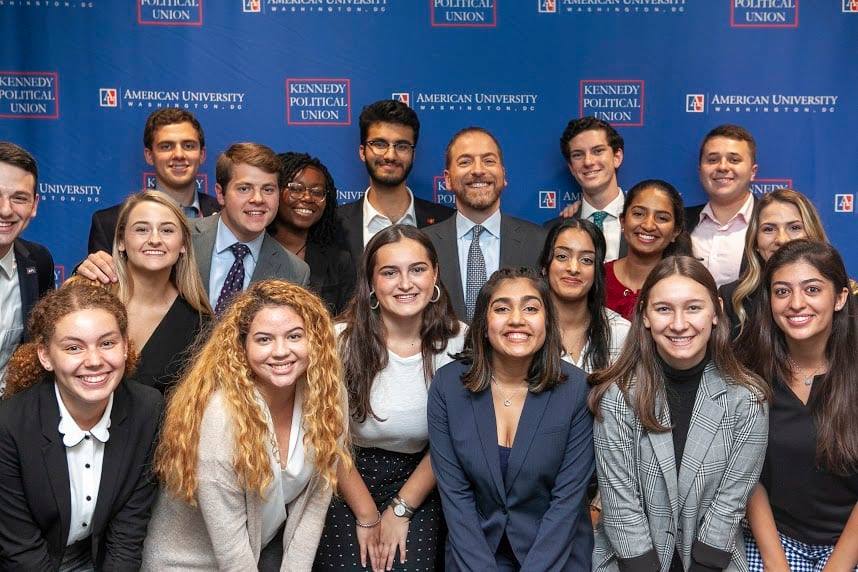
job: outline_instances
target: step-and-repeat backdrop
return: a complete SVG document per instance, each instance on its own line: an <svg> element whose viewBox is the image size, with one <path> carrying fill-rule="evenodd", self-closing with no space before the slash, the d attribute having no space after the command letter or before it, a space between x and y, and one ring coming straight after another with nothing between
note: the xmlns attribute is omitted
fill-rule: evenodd
<svg viewBox="0 0 858 572"><path fill-rule="evenodd" d="M366 172L358 157L358 116L365 103L393 97L409 103L421 117L422 129L410 185L417 195L447 204L454 201L443 185L443 150L452 133L465 125L480 125L495 133L503 146L509 182L502 201L507 212L541 223L580 193L564 164L557 141L569 118L591 114L612 122L626 139L625 161L618 176L624 189L645 178L663 178L678 186L689 205L704 201L695 166L703 134L720 123L739 123L757 138L759 174L753 188L757 194L788 185L812 197L853 275L858 273L858 215L854 213L858 157L858 0L0 0L0 138L15 141L33 152L40 164L40 211L24 235L50 247L57 262L59 280L84 256L91 213L155 182L143 157L142 130L146 116L158 107L179 106L193 111L205 127L208 156L198 179L199 187L213 194L215 156L233 141L254 140L280 151L305 151L320 157L336 178L340 203L358 199L366 186Z"/></svg>

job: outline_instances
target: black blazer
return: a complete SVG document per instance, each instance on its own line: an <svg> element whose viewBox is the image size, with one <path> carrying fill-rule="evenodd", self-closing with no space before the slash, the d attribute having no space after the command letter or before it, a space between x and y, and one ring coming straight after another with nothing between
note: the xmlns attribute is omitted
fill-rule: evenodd
<svg viewBox="0 0 858 572"><path fill-rule="evenodd" d="M359 263L364 248L363 241L363 198L353 202L337 206L337 216L342 226L343 235L343 241L347 246L355 263ZM426 227L450 218L456 211L451 208L429 201L424 200L414 196L414 205L418 228Z"/></svg>
<svg viewBox="0 0 858 572"><path fill-rule="evenodd" d="M60 415L52 377L48 377L26 390L0 403L0 536L0 570L59 570L69 533L71 505L66 449L58 430ZM114 392L109 439L105 445L100 486L92 522L92 559L96 570L139 570L151 503L155 500L156 484L149 474L163 405L161 396L155 389L123 380Z"/></svg>
<svg viewBox="0 0 858 572"><path fill-rule="evenodd" d="M88 242L88 254L100 251L111 253L118 218L123 202L113 206L93 212ZM221 207L215 198L202 192L198 192L199 203L202 216L205 217L220 211Z"/></svg>
<svg viewBox="0 0 858 572"><path fill-rule="evenodd" d="M502 214L500 229L501 236L499 260L499 268L524 266L538 269L538 259L545 240L545 231L539 226L524 220ZM459 319L465 322L466 312L456 234L456 216L424 229L437 250L441 281L447 288L453 307Z"/></svg>
<svg viewBox="0 0 858 572"><path fill-rule="evenodd" d="M595 466L592 417L586 405L588 390L585 372L563 361L562 370L568 379L551 389L537 394L527 394L510 455L506 477L501 475L495 414L490 388L474 394L464 387L460 378L469 368L458 360L439 369L430 386L428 401L428 418L431 460L437 480L449 533L446 550L446 571L496 570L495 554L505 533L523 571L590 571L594 539L584 496Z"/></svg>
<svg viewBox="0 0 858 572"><path fill-rule="evenodd" d="M14 253L17 268L22 307L22 315L24 322L24 333L21 341L25 343L28 339L27 323L29 314L36 302L49 291L53 290L55 285L54 274L54 263L50 252L42 245L19 238L13 242Z"/></svg>
<svg viewBox="0 0 858 572"><path fill-rule="evenodd" d="M325 245L314 243L307 243L305 254L305 261L310 268L310 275L307 287L316 293L326 304L334 317L343 311L353 292L356 280L356 263L348 250L335 244Z"/></svg>

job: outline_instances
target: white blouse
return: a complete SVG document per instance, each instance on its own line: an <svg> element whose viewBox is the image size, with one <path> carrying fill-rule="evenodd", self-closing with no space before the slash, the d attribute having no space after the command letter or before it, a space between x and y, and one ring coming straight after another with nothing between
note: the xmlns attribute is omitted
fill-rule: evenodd
<svg viewBox="0 0 858 572"><path fill-rule="evenodd" d="M92 518L98 498L105 445L109 438L110 417L113 401L113 394L110 395L107 406L101 418L91 430L85 431L78 426L64 404L55 381L55 391L60 413L59 432L63 437L63 442L65 446L69 477L71 508L69 534L66 547L90 536Z"/></svg>
<svg viewBox="0 0 858 572"><path fill-rule="evenodd" d="M610 333L609 356L609 364L612 364L619 356L621 352L626 338L630 329L630 322L617 313L610 309L604 307L608 320L608 325ZM593 372L593 368L591 363L584 363L584 357L589 346L589 338L583 347L577 361L573 360L571 355L565 352L562 357L563 360L582 369L589 374Z"/></svg>
<svg viewBox="0 0 858 572"><path fill-rule="evenodd" d="M353 443L360 447L373 447L400 453L412 454L424 450L428 443L427 405L429 382L424 376L422 353L406 357L402 357L388 350L388 365L374 378L370 394L370 404L377 419L370 415L361 423L351 420L350 427ZM433 372L454 360L450 355L462 351L467 326L461 322L459 334L449 339L445 351L435 354L433 361ZM334 327L339 336L345 328L345 323L339 323Z"/></svg>
<svg viewBox="0 0 858 572"><path fill-rule="evenodd" d="M270 433L269 453L273 475L273 479L264 497L262 508L262 525L261 534L263 547L271 541L287 517L287 505L295 499L307 486L312 476L314 468L310 459L305 455L304 442L305 433L302 416L303 412L303 392L299 383L296 387L288 449L287 465L282 469L275 450L276 443L272 419L267 405L261 395L257 395L267 419Z"/></svg>

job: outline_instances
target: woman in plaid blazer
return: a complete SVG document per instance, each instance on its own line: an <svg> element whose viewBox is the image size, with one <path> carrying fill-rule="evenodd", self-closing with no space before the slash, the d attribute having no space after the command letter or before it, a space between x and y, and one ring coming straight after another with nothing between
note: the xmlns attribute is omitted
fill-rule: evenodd
<svg viewBox="0 0 858 572"><path fill-rule="evenodd" d="M713 570L746 571L747 566L740 524L750 492L760 475L767 439L766 389L761 380L740 365L730 349L729 324L724 315L714 279L701 263L690 257L666 257L652 271L641 290L627 342L616 364L591 376L590 406L597 419L594 430L598 480L603 506L602 523L596 531L593 570L652 570L656 571Z"/></svg>

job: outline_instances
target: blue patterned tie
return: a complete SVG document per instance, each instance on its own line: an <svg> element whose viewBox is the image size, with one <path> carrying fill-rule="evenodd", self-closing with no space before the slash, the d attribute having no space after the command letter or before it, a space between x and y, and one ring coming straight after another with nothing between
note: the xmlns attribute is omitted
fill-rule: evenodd
<svg viewBox="0 0 858 572"><path fill-rule="evenodd" d="M237 242L229 247L235 258L235 260L228 273L224 282L215 307L215 313L218 317L225 310L231 300L235 295L243 290L243 284L245 276L245 271L243 263L243 259L251 252L247 245Z"/></svg>
<svg viewBox="0 0 858 572"><path fill-rule="evenodd" d="M609 216L607 212L603 211L595 211L591 216L593 223L601 230L603 230L603 221Z"/></svg>
<svg viewBox="0 0 858 572"><path fill-rule="evenodd" d="M468 253L467 264L466 287L466 316L468 323L472 320L474 312L476 300L480 289L487 280L485 261L480 245L479 240L480 236L484 229L481 225L475 225L472 229L472 238Z"/></svg>

